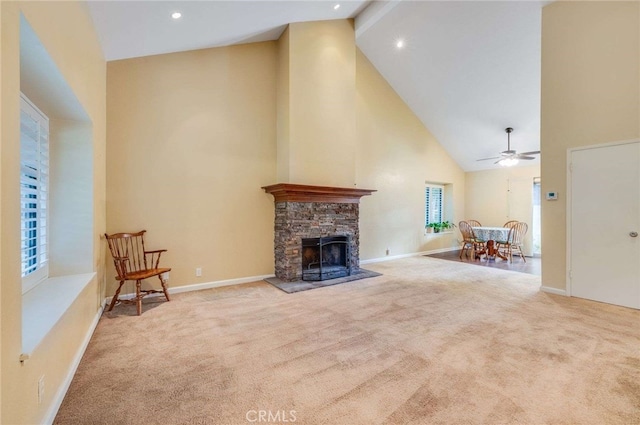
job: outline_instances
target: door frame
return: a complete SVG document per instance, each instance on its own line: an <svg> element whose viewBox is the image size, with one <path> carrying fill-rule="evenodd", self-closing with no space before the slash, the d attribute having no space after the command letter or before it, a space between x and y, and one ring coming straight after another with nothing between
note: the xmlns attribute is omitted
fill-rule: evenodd
<svg viewBox="0 0 640 425"><path fill-rule="evenodd" d="M572 243L571 245L572 237L572 173L571 166L573 153L578 151L610 147L621 145L633 144L640 143L640 139L630 139L628 140L602 143L584 146L568 148L566 159L566 188L567 194L566 213L566 267L565 274L566 284L565 286L566 296L572 296L572 278L571 274L572 266Z"/></svg>

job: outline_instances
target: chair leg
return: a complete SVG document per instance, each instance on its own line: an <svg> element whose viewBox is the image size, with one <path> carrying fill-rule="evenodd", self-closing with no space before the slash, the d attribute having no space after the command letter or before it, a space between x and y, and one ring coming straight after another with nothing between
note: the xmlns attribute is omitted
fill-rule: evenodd
<svg viewBox="0 0 640 425"><path fill-rule="evenodd" d="M142 307L141 286L141 281L137 279L136 284L136 297L137 311L137 315L140 316L142 311Z"/></svg>
<svg viewBox="0 0 640 425"><path fill-rule="evenodd" d="M119 286L117 289L111 301L109 306L108 311L112 311L117 301L122 287L125 282L124 279L122 282L121 280Z"/></svg>
<svg viewBox="0 0 640 425"><path fill-rule="evenodd" d="M161 275L157 275L160 280L163 291L167 301L170 301L169 293L168 292L165 281L163 280Z"/></svg>
<svg viewBox="0 0 640 425"><path fill-rule="evenodd" d="M460 252L459 257L461 261L463 256L464 252L470 249L469 244L467 242L463 242L463 245Z"/></svg>
<svg viewBox="0 0 640 425"><path fill-rule="evenodd" d="M526 263L526 259L523 253L522 248L521 246L518 247L520 255L523 261Z"/></svg>

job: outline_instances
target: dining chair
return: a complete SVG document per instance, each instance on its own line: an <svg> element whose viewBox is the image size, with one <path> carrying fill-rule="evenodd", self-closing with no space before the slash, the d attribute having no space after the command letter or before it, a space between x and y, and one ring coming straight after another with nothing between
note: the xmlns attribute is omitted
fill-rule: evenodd
<svg viewBox="0 0 640 425"><path fill-rule="evenodd" d="M458 226L462 236L462 245L459 257L461 259L465 251L470 250L477 252L484 250L484 242L483 242L476 238L472 227L468 221L460 221Z"/></svg>
<svg viewBox="0 0 640 425"><path fill-rule="evenodd" d="M497 241L497 249L503 248L503 254L508 258L509 262L513 262L513 253L517 252L526 264L526 259L524 255L522 246L524 242L524 237L528 230L528 225L523 222L517 222L510 227L508 238L506 241Z"/></svg>
<svg viewBox="0 0 640 425"><path fill-rule="evenodd" d="M510 220L503 224L505 225L501 226L505 228L510 228L514 226L516 224L520 222L517 220Z"/></svg>
<svg viewBox="0 0 640 425"><path fill-rule="evenodd" d="M141 316L142 308L142 299L147 295L154 293L164 293L166 300L171 301L166 286L166 281L163 277L164 273L171 271L171 268L159 268L160 255L167 250L145 251L144 236L146 229L136 233L119 233L110 235L105 234L111 254L113 258L119 284L109 306L108 311L112 310L117 301L137 304L137 314ZM127 281L136 281L136 296L132 299L119 299L119 295L123 285ZM162 290L156 290L150 289L144 291L141 287L142 281L155 276L159 278Z"/></svg>
<svg viewBox="0 0 640 425"><path fill-rule="evenodd" d="M481 223L479 221L475 220L465 220L473 227L482 227Z"/></svg>

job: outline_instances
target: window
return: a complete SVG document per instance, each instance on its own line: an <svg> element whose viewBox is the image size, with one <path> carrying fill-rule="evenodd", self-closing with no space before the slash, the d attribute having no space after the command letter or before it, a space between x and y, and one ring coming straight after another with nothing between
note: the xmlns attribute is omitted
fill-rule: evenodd
<svg viewBox="0 0 640 425"><path fill-rule="evenodd" d="M427 184L425 188L425 227L432 223L439 223L443 221L443 205L444 187L443 185Z"/></svg>
<svg viewBox="0 0 640 425"><path fill-rule="evenodd" d="M48 221L49 144L49 119L31 103L25 96L21 94L20 143L20 184L21 226L21 266L23 282L23 293L29 290L48 275L48 237L47 233Z"/></svg>
<svg viewBox="0 0 640 425"><path fill-rule="evenodd" d="M541 255L541 194L541 177L535 177L533 181L533 214L532 227L533 249L533 256Z"/></svg>

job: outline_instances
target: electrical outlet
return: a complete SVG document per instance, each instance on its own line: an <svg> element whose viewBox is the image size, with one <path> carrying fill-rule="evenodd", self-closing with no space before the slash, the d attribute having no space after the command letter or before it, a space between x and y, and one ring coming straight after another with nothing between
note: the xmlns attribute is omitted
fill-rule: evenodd
<svg viewBox="0 0 640 425"><path fill-rule="evenodd" d="M44 396L45 388L45 376L43 375L39 378L38 383L38 404L41 404L43 400Z"/></svg>
<svg viewBox="0 0 640 425"><path fill-rule="evenodd" d="M201 267L197 267L195 273L196 273L196 277L201 277L202 275L202 269Z"/></svg>
<svg viewBox="0 0 640 425"><path fill-rule="evenodd" d="M386 255L388 256L390 254L390 250L388 247L386 250Z"/></svg>
<svg viewBox="0 0 640 425"><path fill-rule="evenodd" d="M164 272L163 274L162 272L161 278L163 282L164 282L168 281L170 276L169 277L169 272Z"/></svg>

